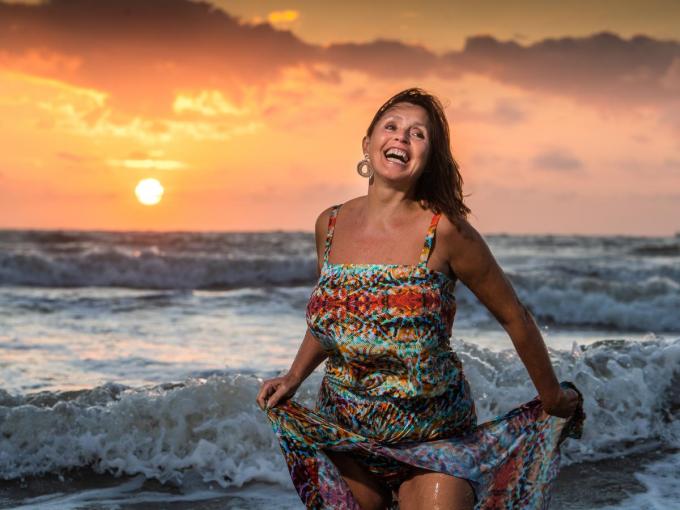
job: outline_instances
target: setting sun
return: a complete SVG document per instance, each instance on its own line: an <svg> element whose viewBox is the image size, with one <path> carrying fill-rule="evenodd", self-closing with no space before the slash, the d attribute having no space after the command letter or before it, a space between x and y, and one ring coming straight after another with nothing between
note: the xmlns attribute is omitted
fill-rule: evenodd
<svg viewBox="0 0 680 510"><path fill-rule="evenodd" d="M164 193L164 188L158 180L153 178L148 178L140 181L135 188L135 194L139 202L145 205L154 205L159 203Z"/></svg>

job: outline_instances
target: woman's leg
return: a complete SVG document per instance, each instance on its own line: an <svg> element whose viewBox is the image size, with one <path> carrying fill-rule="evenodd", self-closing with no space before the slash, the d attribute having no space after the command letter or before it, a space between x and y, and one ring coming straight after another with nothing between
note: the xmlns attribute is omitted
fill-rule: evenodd
<svg viewBox="0 0 680 510"><path fill-rule="evenodd" d="M348 484L355 499L363 510L384 510L391 501L391 491L384 485L380 483L378 479L350 455L346 453L324 450L324 452L338 468L343 478Z"/></svg>
<svg viewBox="0 0 680 510"><path fill-rule="evenodd" d="M470 483L464 479L445 474L422 469L416 468L413 475L400 485L398 494L400 510L472 510L474 506L474 493Z"/></svg>

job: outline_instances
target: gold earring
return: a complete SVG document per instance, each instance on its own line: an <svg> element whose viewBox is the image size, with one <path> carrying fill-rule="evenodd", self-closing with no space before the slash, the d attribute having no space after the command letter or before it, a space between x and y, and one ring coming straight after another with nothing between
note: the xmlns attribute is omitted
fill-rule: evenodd
<svg viewBox="0 0 680 510"><path fill-rule="evenodd" d="M367 178L371 178L373 174L373 170L370 164L368 154L364 154L364 158L358 162L357 167L357 173L361 176Z"/></svg>

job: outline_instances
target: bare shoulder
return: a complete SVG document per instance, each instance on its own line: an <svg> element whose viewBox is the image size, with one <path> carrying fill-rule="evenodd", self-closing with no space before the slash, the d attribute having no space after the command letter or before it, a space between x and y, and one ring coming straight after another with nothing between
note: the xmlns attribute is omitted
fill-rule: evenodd
<svg viewBox="0 0 680 510"><path fill-rule="evenodd" d="M323 240L327 234L328 224L331 212L334 206L330 206L322 211L318 216L315 223L315 232L317 243L318 244L320 238Z"/></svg>
<svg viewBox="0 0 680 510"><path fill-rule="evenodd" d="M458 254L463 254L468 250L473 249L479 249L482 245L486 247L486 243L482 235L471 225L467 219L461 217L457 217L452 220L445 215L442 215L438 224L437 231L438 240L443 244L446 249L447 254L453 255Z"/></svg>
<svg viewBox="0 0 680 510"><path fill-rule="evenodd" d="M335 205L332 205L321 212L316 219L315 228L317 246L323 245L327 234L329 219L331 212ZM342 203L343 211L346 209L354 209L356 205L366 198L365 196L362 196L353 198Z"/></svg>
<svg viewBox="0 0 680 510"><path fill-rule="evenodd" d="M328 230L328 225L331 212L334 206L330 206L322 211L318 216L315 223L315 242L317 250L317 255L319 262L322 259L324 250L325 241Z"/></svg>
<svg viewBox="0 0 680 510"><path fill-rule="evenodd" d="M463 281L488 270L489 266L495 264L492 254L484 238L475 227L470 224L468 220L462 217L456 217L452 220L443 214L437 228L437 241L441 244L440 248L454 273L458 275Z"/></svg>
<svg viewBox="0 0 680 510"><path fill-rule="evenodd" d="M328 232L329 221L331 213L336 204L328 207L319 214L315 222L315 241L317 253L319 271L323 261L323 257L325 249L325 242ZM343 207L348 206L353 207L355 203L365 197L357 197L342 203Z"/></svg>
<svg viewBox="0 0 680 510"><path fill-rule="evenodd" d="M447 215L442 214L437 227L437 235L445 242L472 242L481 238L481 234L470 224L468 220L462 217L455 217L452 221Z"/></svg>

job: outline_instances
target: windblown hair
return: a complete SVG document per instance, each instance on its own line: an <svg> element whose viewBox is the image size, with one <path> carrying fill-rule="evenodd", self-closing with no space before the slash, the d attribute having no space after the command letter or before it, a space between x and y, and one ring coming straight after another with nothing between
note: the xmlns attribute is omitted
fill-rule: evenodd
<svg viewBox="0 0 680 510"><path fill-rule="evenodd" d="M471 211L464 203L463 186L463 180L458 165L451 152L449 126L441 103L439 99L419 88L409 88L396 94L386 101L377 111L367 130L367 136L371 136L376 124L389 109L399 103L408 103L420 106L425 109L428 115L430 126L429 132L430 142L430 150L426 166L415 186L414 198L422 204L437 213L444 213L452 222L458 217L466 218Z"/></svg>

